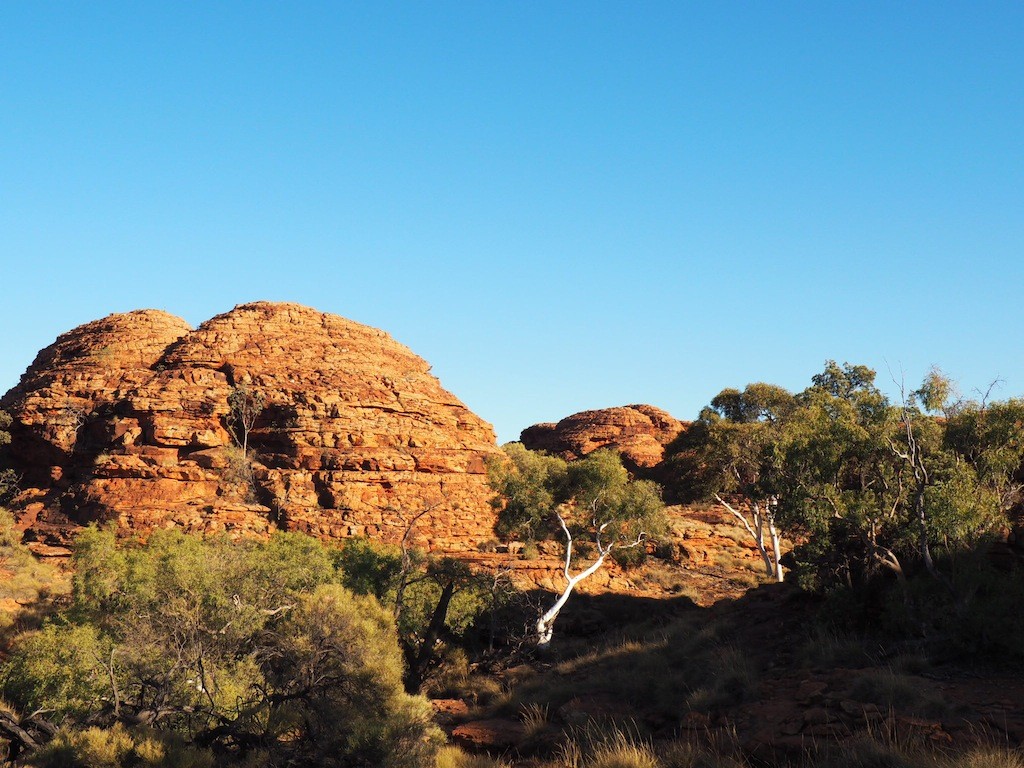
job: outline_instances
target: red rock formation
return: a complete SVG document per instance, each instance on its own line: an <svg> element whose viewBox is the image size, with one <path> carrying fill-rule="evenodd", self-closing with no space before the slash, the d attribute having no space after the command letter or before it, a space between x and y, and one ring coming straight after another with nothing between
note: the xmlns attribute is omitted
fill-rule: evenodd
<svg viewBox="0 0 1024 768"><path fill-rule="evenodd" d="M577 459L599 448L612 448L621 454L625 465L633 471L642 473L657 466L663 459L664 447L687 426L663 410L652 406L639 404L577 413L563 419L556 424L545 423L532 426L521 432L521 442L530 450L543 450L570 460Z"/></svg>
<svg viewBox="0 0 1024 768"><path fill-rule="evenodd" d="M142 531L171 524L198 531L264 532L273 526L301 530L326 538L366 535L396 541L413 515L430 507L414 529L419 543L433 549L464 550L493 535L484 461L497 452L493 430L430 376L428 364L381 331L297 305L261 303L239 306L191 331L184 321L154 310L114 315L66 333L40 354L19 383L0 403L12 416L12 456L31 488L22 495L21 517L43 526L58 506L76 523L115 518L125 530ZM242 384L266 398L250 437L252 480L231 433L229 395Z"/></svg>

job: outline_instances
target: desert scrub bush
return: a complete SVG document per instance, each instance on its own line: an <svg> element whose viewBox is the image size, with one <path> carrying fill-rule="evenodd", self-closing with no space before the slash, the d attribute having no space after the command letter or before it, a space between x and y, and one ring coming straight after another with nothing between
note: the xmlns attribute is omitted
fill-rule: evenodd
<svg viewBox="0 0 1024 768"><path fill-rule="evenodd" d="M37 631L23 634L15 640L10 658L0 669L0 693L22 711L46 711L58 718L69 717L82 719L102 709L108 690L100 659L107 655L108 648L97 629L88 625L61 624L52 623Z"/></svg>
<svg viewBox="0 0 1024 768"><path fill-rule="evenodd" d="M962 755L954 756L947 756L940 764L940 768L1024 768L1024 755L1020 750L1007 747L981 746L973 749Z"/></svg>
<svg viewBox="0 0 1024 768"><path fill-rule="evenodd" d="M194 743L229 751L238 743L264 744L267 765L289 763L321 766L330 754L345 764L429 766L440 739L426 700L405 693L402 677L404 666L391 614L372 597L354 595L336 582L340 577L322 543L300 534L277 534L266 542L231 543L226 540L203 540L172 531L156 531L144 547L119 544L111 531L85 530L75 551L76 572L71 605L37 632L22 634L0 672L1 693L22 711L46 710L67 724L92 721L99 715L132 723L159 707L161 732L174 732Z"/></svg>
<svg viewBox="0 0 1024 768"><path fill-rule="evenodd" d="M520 719L524 727L524 739L529 740L535 738L547 729L549 722L549 716L548 705L539 703L531 703L523 706L520 713Z"/></svg>
<svg viewBox="0 0 1024 768"><path fill-rule="evenodd" d="M559 768L663 768L663 764L649 741L638 735L635 728L627 727L610 728L592 723L583 728L573 731L560 748L556 761Z"/></svg>
<svg viewBox="0 0 1024 768"><path fill-rule="evenodd" d="M731 628L728 622L721 620L702 625L691 619L673 626L666 643L666 654L673 670L673 679L677 681L684 693L684 706L689 709L707 711L747 701L756 693L759 674L750 654L724 641Z"/></svg>
<svg viewBox="0 0 1024 768"><path fill-rule="evenodd" d="M691 667L690 676L692 687L685 700L687 706L692 710L709 711L741 703L750 699L757 689L758 675L747 653L732 646L724 645L716 648L706 661L705 673L701 674Z"/></svg>
<svg viewBox="0 0 1024 768"><path fill-rule="evenodd" d="M934 757L923 753L918 753L888 737L868 735L845 741L841 748L835 745L830 745L823 747L816 746L804 757L803 768L936 768Z"/></svg>
<svg viewBox="0 0 1024 768"><path fill-rule="evenodd" d="M211 752L186 745L181 739L167 734L143 730L131 732L119 723L107 729L92 727L79 731L63 730L49 743L31 755L26 765L35 768L214 768L218 765Z"/></svg>
<svg viewBox="0 0 1024 768"><path fill-rule="evenodd" d="M937 750L933 747L901 740L891 733L883 733L865 735L845 742L841 747L837 745L814 746L804 757L801 768L1024 768L1024 756L1019 750L1003 746L983 745L971 747L965 751L945 749Z"/></svg>
<svg viewBox="0 0 1024 768"><path fill-rule="evenodd" d="M454 746L444 746L438 752L434 768L511 768L511 764L504 761L494 759L486 755L471 755Z"/></svg>
<svg viewBox="0 0 1024 768"><path fill-rule="evenodd" d="M707 622L703 616L682 619L667 628L661 628L642 637L624 638L608 641L577 656L560 662L555 667L557 677L547 676L527 681L516 688L515 695L520 703L538 702L557 707L574 697L611 691L624 703L671 718L689 709L708 711L749 700L757 691L759 672L749 655L722 641L729 626L722 620Z"/></svg>
<svg viewBox="0 0 1024 768"><path fill-rule="evenodd" d="M588 768L661 768L661 764L653 750L649 745L626 741L622 741L603 745L597 749L586 763Z"/></svg>
<svg viewBox="0 0 1024 768"><path fill-rule="evenodd" d="M920 678L898 673L891 669L866 670L857 677L850 689L850 696L857 701L874 704L884 708L931 717L939 717L949 714L949 707L941 697L924 686L925 681Z"/></svg>
<svg viewBox="0 0 1024 768"><path fill-rule="evenodd" d="M0 508L0 600L12 600L22 604L30 603L45 595L49 588L54 584L57 574L51 566L41 563L21 541L21 532L16 529L14 518L7 510ZM5 611L0 611L0 630L8 627L14 622L14 615Z"/></svg>
<svg viewBox="0 0 1024 768"><path fill-rule="evenodd" d="M814 625L811 629L805 642L800 645L797 656L801 664L806 667L819 668L851 667L859 668L871 665L875 662L875 656L871 651L872 646L866 637L843 631L833 626Z"/></svg>
<svg viewBox="0 0 1024 768"><path fill-rule="evenodd" d="M225 484L232 487L246 502L252 502L256 500L257 491L253 466L253 460L248 453L239 446L233 445L224 445L221 450L225 463L221 471L221 477Z"/></svg>

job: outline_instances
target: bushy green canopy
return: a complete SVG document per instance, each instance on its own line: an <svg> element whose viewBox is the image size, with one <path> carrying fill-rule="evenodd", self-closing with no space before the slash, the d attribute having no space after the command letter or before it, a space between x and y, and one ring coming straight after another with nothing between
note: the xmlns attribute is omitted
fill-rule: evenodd
<svg viewBox="0 0 1024 768"><path fill-rule="evenodd" d="M355 595L343 587L331 554L320 542L300 534L280 533L263 543L204 540L169 531L155 532L145 546L122 546L110 531L89 528L81 536L75 551L75 579L71 606L38 631L21 636L0 673L3 696L23 711L44 710L58 721L143 724L186 736L197 746L235 755L265 755L269 765L285 759L311 765L419 766L428 764L438 738L426 701L403 692L403 663L392 616L373 597Z"/></svg>
<svg viewBox="0 0 1024 768"><path fill-rule="evenodd" d="M669 447L667 463L675 496L687 500L706 499L722 493L770 506L776 523L798 543L792 564L807 586L824 589L873 577L882 568L903 577L907 569L922 565L937 574L931 550L949 553L972 545L998 527L1006 512L1020 497L1019 473L1024 452L1024 405L1017 400L1004 403L949 403L953 386L937 371L930 372L919 389L907 395L904 402L892 403L875 385L875 372L866 367L828 362L807 389L795 395L768 384L751 384L745 390L726 389L714 398L694 425Z"/></svg>
<svg viewBox="0 0 1024 768"><path fill-rule="evenodd" d="M498 493L492 502L498 513L496 531L505 540L524 540L559 539L562 535L559 514L573 533L601 533L607 542L634 540L641 533L654 538L667 529L659 485L649 481L632 479L615 451L601 449L572 462L527 449L519 443L509 443L504 448L508 461L493 461L489 466L490 485Z"/></svg>

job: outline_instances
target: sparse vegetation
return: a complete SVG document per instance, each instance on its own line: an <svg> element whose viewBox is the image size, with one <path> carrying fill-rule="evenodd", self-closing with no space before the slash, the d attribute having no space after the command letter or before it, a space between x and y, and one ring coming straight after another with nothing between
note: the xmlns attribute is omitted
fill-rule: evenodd
<svg viewBox="0 0 1024 768"><path fill-rule="evenodd" d="M11 443L11 436L9 430L12 423L12 417L4 411L0 410L0 504L6 504L17 489L17 476L13 469L4 466L2 459L5 453L5 448Z"/></svg>
<svg viewBox="0 0 1024 768"><path fill-rule="evenodd" d="M330 765L460 768L651 768L872 766L1024 768L1019 752L998 745L1014 731L946 696L961 659L1003 670L1024 662L1024 577L1014 557L992 558L989 533L1019 510L1024 408L1018 403L949 403L937 372L896 405L880 395L867 368L831 364L796 396L762 384L718 395L699 423L672 447L674 477L705 503L666 513L655 485L631 478L615 454L600 450L572 463L510 445L507 460L489 467L499 536L461 559L424 554L412 545L414 524L437 504L424 499L399 545L354 538L337 550L298 534L276 534L267 541L204 540L157 530L145 544L118 542L111 531L87 528L75 546L71 597L44 602L54 575L23 544L10 515L0 510L0 602L48 608L7 621L0 673L0 754L25 766L227 766ZM520 742L479 755L446 745L422 693L459 700L456 717L513 720ZM238 444L226 448L225 479L253 489L249 437L263 400L236 386L232 430ZM552 607L549 593L524 594L511 587L514 572L542 573L557 558L568 586ZM648 596L589 594L566 601L578 581L604 565L615 590L627 579ZM518 630L531 612L541 640L560 614L559 642L539 655ZM781 563L790 570L788 583L775 585ZM706 608L714 596L747 596Z"/></svg>
<svg viewBox="0 0 1024 768"><path fill-rule="evenodd" d="M54 569L36 559L21 540L21 532L15 528L13 516L6 509L0 508L0 632L9 629L14 623L21 606L31 606L48 594L60 579Z"/></svg>

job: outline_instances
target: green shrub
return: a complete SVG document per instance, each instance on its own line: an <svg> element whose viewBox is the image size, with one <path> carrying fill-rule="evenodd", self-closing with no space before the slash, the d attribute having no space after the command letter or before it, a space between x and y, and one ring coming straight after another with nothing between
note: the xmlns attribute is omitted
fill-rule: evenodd
<svg viewBox="0 0 1024 768"><path fill-rule="evenodd" d="M22 711L48 711L59 717L68 716L83 717L100 709L109 692L108 681L101 660L109 657L110 645L93 626L52 623L41 630L21 635L15 643L9 660L0 670L0 690L5 698Z"/></svg>
<svg viewBox="0 0 1024 768"><path fill-rule="evenodd" d="M646 561L647 557L646 549L642 546L635 546L637 547L621 548L614 549L611 554L612 559L621 567L625 569L632 569L640 566Z"/></svg>
<svg viewBox="0 0 1024 768"><path fill-rule="evenodd" d="M218 764L210 752L188 746L180 738L145 730L130 732L120 723L108 729L92 727L79 731L62 730L54 740L33 754L27 764L35 768L213 768Z"/></svg>
<svg viewBox="0 0 1024 768"><path fill-rule="evenodd" d="M75 553L76 573L72 606L38 631L21 635L0 672L2 692L21 711L47 710L68 725L101 717L131 722L158 708L162 738L170 732L223 752L248 743L263 745L249 760L251 768L289 763L308 765L428 766L440 741L426 700L403 691L403 656L397 644L394 618L371 596L356 596L336 582L340 577L322 544L300 534L278 534L266 542L236 543L190 537L171 531L156 531L145 546L118 544L111 531L85 530ZM122 730L69 732L52 746L53 766L84 753L87 765L135 765L162 750L161 743L128 741Z"/></svg>
<svg viewBox="0 0 1024 768"><path fill-rule="evenodd" d="M435 764L436 768L510 768L510 764L503 761L496 760L486 755L471 755L454 746L445 746L439 750Z"/></svg>
<svg viewBox="0 0 1024 768"><path fill-rule="evenodd" d="M277 656L267 678L279 697L288 702L272 713L271 725L284 736L301 725L302 738L291 744L292 760L299 759L306 765L323 765L328 759L356 765L395 766L428 765L444 737L432 723L432 709L424 698L406 694L403 687L403 657L397 645L393 619L372 597L354 595L339 585L323 585L311 594L300 596L297 607L282 627L275 649Z"/></svg>
<svg viewBox="0 0 1024 768"><path fill-rule="evenodd" d="M0 600L13 600L23 604L28 604L38 599L48 591L56 579L56 573L52 567L39 561L22 542L22 534L15 526L15 520L7 510L0 508ZM0 630L8 627L14 622L14 615L0 610Z"/></svg>

